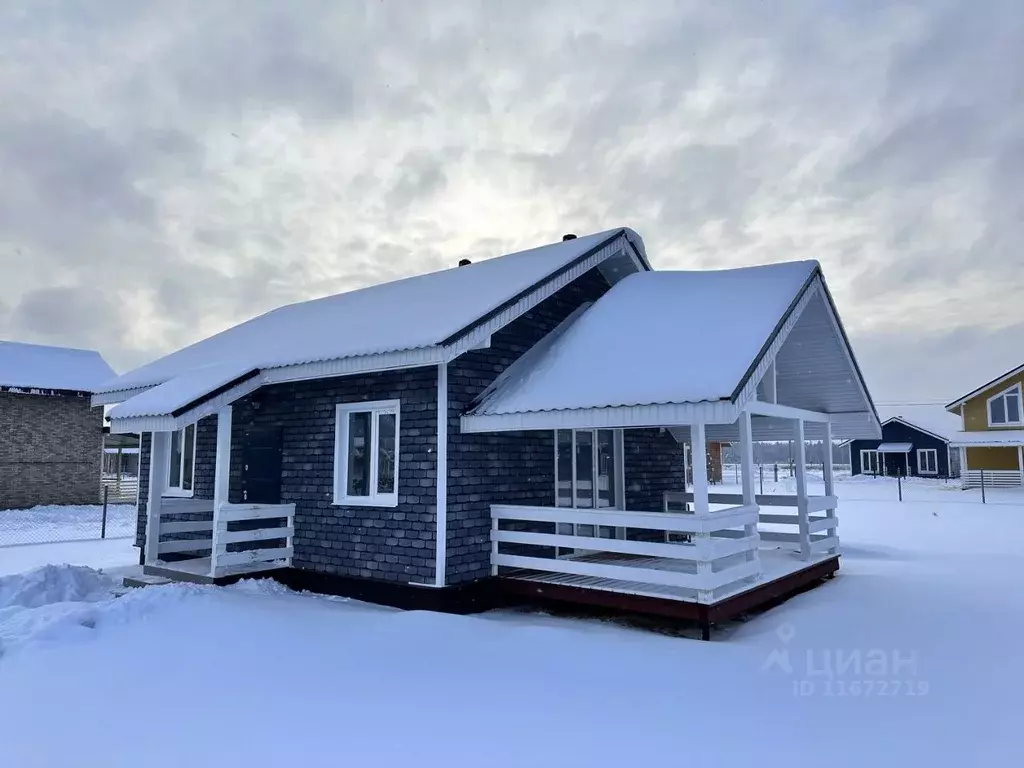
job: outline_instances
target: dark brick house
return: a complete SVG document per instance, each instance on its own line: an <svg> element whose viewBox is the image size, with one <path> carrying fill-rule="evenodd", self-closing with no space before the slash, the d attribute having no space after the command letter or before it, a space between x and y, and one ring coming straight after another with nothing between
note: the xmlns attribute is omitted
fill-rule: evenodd
<svg viewBox="0 0 1024 768"><path fill-rule="evenodd" d="M0 509L52 504L96 504L99 498L103 435L103 413L90 405L90 394L94 387L115 376L98 352L0 341Z"/></svg>
<svg viewBox="0 0 1024 768"><path fill-rule="evenodd" d="M496 573L497 538L510 540L508 551L559 559L570 572L594 568L585 560L597 541L612 552L628 553L660 547L683 554L695 524L668 514L669 494L686 491L686 444L707 448L703 423L694 435L678 421L611 419L603 423L479 428L482 404L522 382L567 329L632 277L651 271L640 238L629 229L615 229L477 263L282 307L114 379L92 398L95 405L110 405L111 431L141 433L138 547L147 573L210 582L266 570L293 585L395 603L443 606L470 595ZM877 421L857 371L850 374L842 335L832 324L819 354L836 355L837 383L847 400L836 399L855 434L875 435ZM808 262L785 272L787 295L767 308L777 315L828 302L815 265ZM701 549L701 557L731 557L740 579L758 571L749 549L758 545L749 503L732 523L736 540ZM707 407L731 423L708 438L713 442L739 440L735 405L716 400ZM758 359L782 350L782 332L800 328L775 316L758 330L771 340ZM707 513L707 469L702 461L693 467L697 516ZM749 397L769 363L753 365L739 388ZM531 517L499 527L502 505L528 510ZM719 578L709 559L692 577L672 576L669 581ZM771 414L791 415L788 406L772 402ZM546 536L542 546L516 537ZM621 339L608 338L609 353Z"/></svg>

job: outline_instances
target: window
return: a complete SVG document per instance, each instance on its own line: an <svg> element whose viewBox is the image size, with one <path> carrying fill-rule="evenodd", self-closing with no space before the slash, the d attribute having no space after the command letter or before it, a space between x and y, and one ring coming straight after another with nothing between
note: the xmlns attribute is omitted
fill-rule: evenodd
<svg viewBox="0 0 1024 768"><path fill-rule="evenodd" d="M938 475L937 454L937 449L917 449L918 473L922 475Z"/></svg>
<svg viewBox="0 0 1024 768"><path fill-rule="evenodd" d="M556 505L562 507L589 508L622 508L621 430L557 430L555 463L556 485Z"/></svg>
<svg viewBox="0 0 1024 768"><path fill-rule="evenodd" d="M873 450L860 450L861 470L862 474L879 474L879 455L877 451Z"/></svg>
<svg viewBox="0 0 1024 768"><path fill-rule="evenodd" d="M1022 425L1021 386L1018 384L991 398L987 401L989 426Z"/></svg>
<svg viewBox="0 0 1024 768"><path fill-rule="evenodd" d="M169 455L166 495L175 496L193 496L193 491L195 456L195 438L196 424L192 424L172 433Z"/></svg>
<svg viewBox="0 0 1024 768"><path fill-rule="evenodd" d="M334 486L334 503L341 505L372 506L397 506L399 431L399 400L338 404L336 418Z"/></svg>

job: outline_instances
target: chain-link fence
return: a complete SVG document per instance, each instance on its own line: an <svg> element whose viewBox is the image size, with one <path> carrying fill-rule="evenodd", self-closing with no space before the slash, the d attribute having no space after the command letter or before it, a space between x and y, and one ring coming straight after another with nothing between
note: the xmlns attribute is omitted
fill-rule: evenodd
<svg viewBox="0 0 1024 768"><path fill-rule="evenodd" d="M45 505L24 509L0 509L0 547L5 546L133 537L136 529L136 508L134 504L116 503L111 502L107 504L79 505Z"/></svg>

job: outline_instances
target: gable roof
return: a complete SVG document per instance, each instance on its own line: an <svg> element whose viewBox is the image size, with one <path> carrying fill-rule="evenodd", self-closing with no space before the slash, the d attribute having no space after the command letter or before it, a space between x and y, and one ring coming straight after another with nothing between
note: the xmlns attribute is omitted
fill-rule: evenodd
<svg viewBox="0 0 1024 768"><path fill-rule="evenodd" d="M542 285L573 268L606 247L620 243L628 247L644 269L648 268L641 238L630 229L618 228L437 272L412 277L278 308L164 357L105 383L102 392L126 391L155 386L193 370L213 365L227 365L239 371L273 368L431 348L452 344L482 322L495 316Z"/></svg>
<svg viewBox="0 0 1024 768"><path fill-rule="evenodd" d="M625 278L561 332L540 357L517 361L503 385L488 393L473 411L473 415L493 415L541 411L675 403L694 403L736 399L802 291L818 271L818 262L804 261L720 271L666 271L635 274Z"/></svg>
<svg viewBox="0 0 1024 768"><path fill-rule="evenodd" d="M97 351L5 341L0 341L0 388L35 390L54 390L78 392L92 392L95 388L113 377L115 373Z"/></svg>
<svg viewBox="0 0 1024 768"><path fill-rule="evenodd" d="M989 389L1010 378L1024 372L1024 365L1020 365L995 378L978 388L950 403L945 406L946 410L951 411Z"/></svg>
<svg viewBox="0 0 1024 768"><path fill-rule="evenodd" d="M960 430L961 424L959 417L946 411L942 405L922 404L914 405L886 406L879 406L878 411L883 425L894 421L898 421L916 430L932 436L938 439L948 442L954 434Z"/></svg>

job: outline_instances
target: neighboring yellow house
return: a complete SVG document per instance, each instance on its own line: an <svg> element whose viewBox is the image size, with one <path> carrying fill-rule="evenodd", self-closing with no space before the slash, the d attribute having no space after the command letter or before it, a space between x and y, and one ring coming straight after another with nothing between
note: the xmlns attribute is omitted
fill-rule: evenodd
<svg viewBox="0 0 1024 768"><path fill-rule="evenodd" d="M982 472L986 486L1024 486L1024 365L1012 370L946 406L947 410L960 416L962 431L954 435L950 445L960 450L965 487L978 487L982 481Z"/></svg>

